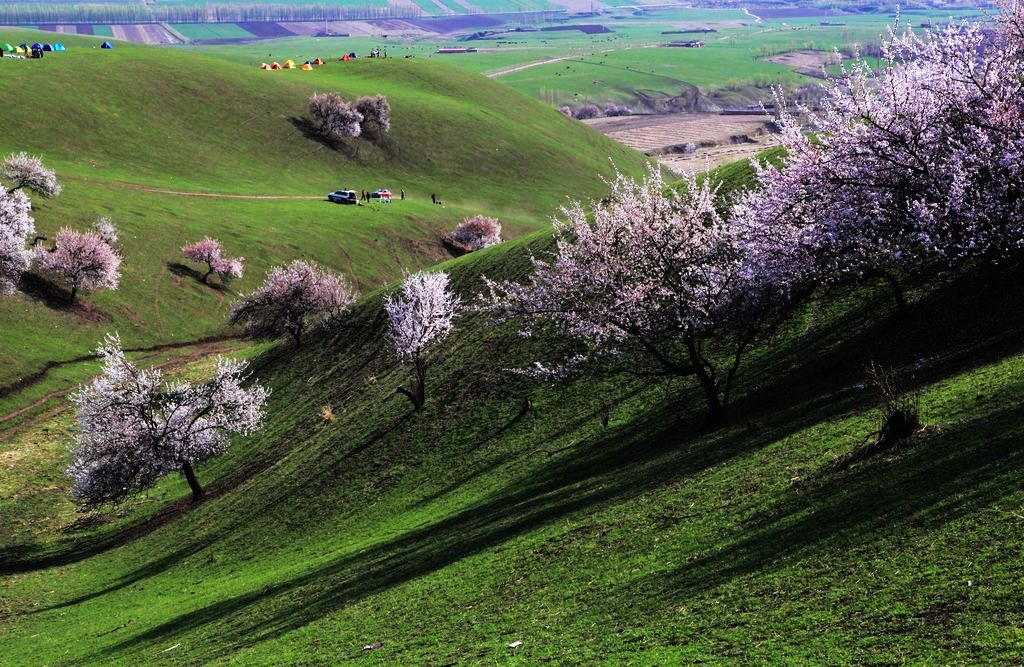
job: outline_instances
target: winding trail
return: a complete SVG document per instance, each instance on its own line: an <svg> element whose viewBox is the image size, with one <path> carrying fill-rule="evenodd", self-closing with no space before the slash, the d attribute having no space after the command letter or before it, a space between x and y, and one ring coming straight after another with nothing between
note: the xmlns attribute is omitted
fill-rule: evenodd
<svg viewBox="0 0 1024 667"><path fill-rule="evenodd" d="M107 185L119 188L156 194L190 197L221 199L260 200L326 200L326 196L304 195L276 195L221 193L177 190L153 187L140 184L121 181L104 179L97 179L79 176L66 176L65 179L98 185Z"/></svg>
<svg viewBox="0 0 1024 667"><path fill-rule="evenodd" d="M190 362L213 353L228 351L239 348L240 335L223 335L176 343L170 343L140 348L127 348L124 352L133 353L159 352L185 348L196 348L189 353L171 358L153 366L152 368L164 368ZM52 369L74 364L96 360L94 353L56 362L49 362L40 370L15 383L0 388L0 397L6 398L40 383ZM69 387L64 389L52 391L26 405L0 416L0 425L41 406L51 400L65 396L76 388ZM235 344L224 345L230 342Z"/></svg>

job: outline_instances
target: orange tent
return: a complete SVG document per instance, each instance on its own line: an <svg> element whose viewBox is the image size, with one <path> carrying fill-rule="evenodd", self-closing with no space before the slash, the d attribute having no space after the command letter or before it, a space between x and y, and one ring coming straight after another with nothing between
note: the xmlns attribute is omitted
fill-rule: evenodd
<svg viewBox="0 0 1024 667"><path fill-rule="evenodd" d="M279 63L275 62L270 65L270 69L274 70L278 70L282 69L282 67Z"/></svg>
<svg viewBox="0 0 1024 667"><path fill-rule="evenodd" d="M313 66L309 64L304 64L301 66L301 70L306 71L311 71L313 68Z"/></svg>
<svg viewBox="0 0 1024 667"><path fill-rule="evenodd" d="M321 65L325 64L323 60L319 58L316 58L313 62L314 65Z"/></svg>
<svg viewBox="0 0 1024 667"><path fill-rule="evenodd" d="M348 61L350 60L350 56L348 55L344 55L341 60L344 61Z"/></svg>
<svg viewBox="0 0 1024 667"><path fill-rule="evenodd" d="M271 66L265 63L263 63L258 67L262 70L270 70L271 68Z"/></svg>

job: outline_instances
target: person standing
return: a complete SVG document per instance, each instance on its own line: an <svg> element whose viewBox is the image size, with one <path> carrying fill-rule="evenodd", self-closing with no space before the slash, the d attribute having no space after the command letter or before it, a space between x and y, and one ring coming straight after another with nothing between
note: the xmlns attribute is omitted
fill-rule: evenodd
<svg viewBox="0 0 1024 667"><path fill-rule="evenodd" d="M435 204L437 203L436 194L432 193L431 195L432 203Z"/></svg>
<svg viewBox="0 0 1024 667"><path fill-rule="evenodd" d="M401 189L400 192L400 198L403 202L405 198L405 194L404 189Z"/></svg>

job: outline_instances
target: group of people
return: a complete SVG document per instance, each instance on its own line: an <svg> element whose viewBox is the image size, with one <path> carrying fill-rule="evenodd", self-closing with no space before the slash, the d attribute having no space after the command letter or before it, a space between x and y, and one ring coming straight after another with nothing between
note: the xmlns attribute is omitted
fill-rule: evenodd
<svg viewBox="0 0 1024 667"><path fill-rule="evenodd" d="M370 51L369 56L371 58L387 58L387 54L386 47L383 51L379 47L375 47Z"/></svg>

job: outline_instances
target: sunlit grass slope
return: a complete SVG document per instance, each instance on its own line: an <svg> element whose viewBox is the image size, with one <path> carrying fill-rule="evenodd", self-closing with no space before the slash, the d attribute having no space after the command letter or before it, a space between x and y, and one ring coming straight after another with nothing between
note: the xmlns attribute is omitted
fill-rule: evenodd
<svg viewBox="0 0 1024 667"><path fill-rule="evenodd" d="M0 315L7 347L0 359L0 388L39 370L46 362L66 360L89 352L106 331L119 331L128 347L192 340L224 332L223 321L233 298L257 285L271 265L299 257L316 260L353 278L364 291L400 276L402 271L433 263L447 256L437 237L468 215L484 213L501 218L510 237L542 226L566 199L600 196L614 164L633 174L641 169L643 157L497 83L441 64L401 59L332 62L312 72L293 70L270 72L190 51L119 44L112 50L98 49L99 40L61 35L69 51L35 61L0 59L0 96L7 101L0 117L0 151L24 150L42 155L66 185L62 197L34 202L40 233L51 235L64 224L84 229L99 215L109 215L121 228L124 259L121 290L87 295L81 308L71 308L35 293L0 299ZM308 98L314 91L338 90L351 99L363 94L387 94L393 109L392 130L381 145L356 140L337 150L314 138L304 126ZM231 253L248 258L248 274L227 293L202 286L178 265L181 245L209 234L222 239ZM202 197L195 194L322 196L337 188L372 190L383 187L406 192L407 200L388 206L340 207L321 200ZM0 41L16 43L53 40L51 33L0 31ZM435 193L445 206L429 203Z"/></svg>
<svg viewBox="0 0 1024 667"><path fill-rule="evenodd" d="M213 497L190 509L185 482L172 477L110 523L60 530L75 519L58 472L62 448L70 439L68 414L18 432L13 457L32 442L36 473L26 473L1 517L49 502L42 528L4 535L0 651L11 664L337 664L358 658L376 664L774 664L1011 663L1021 644L1020 585L1021 465L1024 294L1019 277L973 272L913 287L911 314L898 318L881 288L841 292L812 304L769 352L751 359L729 422L711 432L702 428L700 399L690 386L611 379L548 389L524 384L502 370L534 359L527 343L478 315L466 317L435 359L426 409L416 414L393 390L409 378L387 350L378 292L361 302L348 326L321 334L297 352L282 345L257 362L261 380L273 387L267 429L200 473ZM927 428L905 451L872 459L842 474L826 468L878 426L876 401L861 368L869 359L894 368L919 398ZM481 288L480 276L523 277L530 253L547 252L550 242L540 234L457 260L446 266L467 300Z"/></svg>

